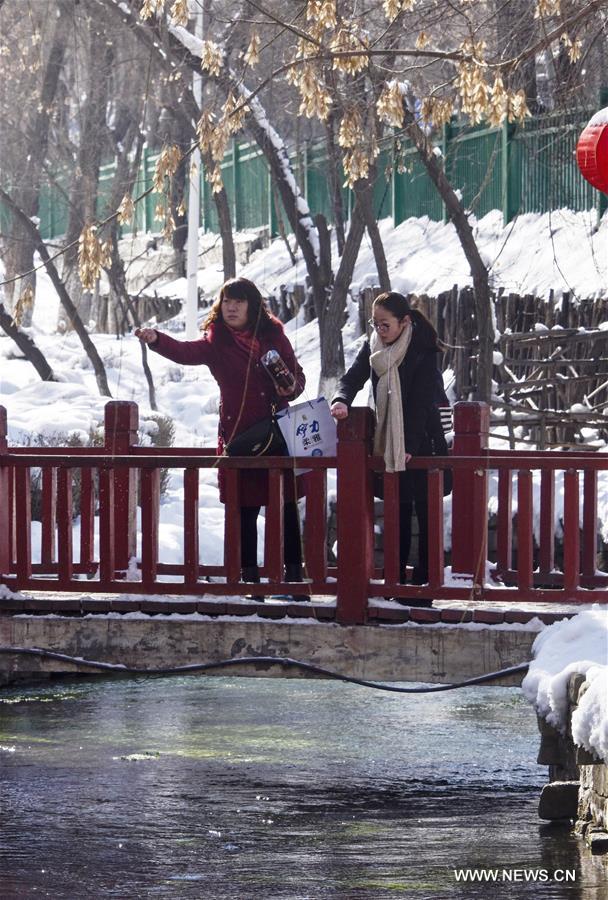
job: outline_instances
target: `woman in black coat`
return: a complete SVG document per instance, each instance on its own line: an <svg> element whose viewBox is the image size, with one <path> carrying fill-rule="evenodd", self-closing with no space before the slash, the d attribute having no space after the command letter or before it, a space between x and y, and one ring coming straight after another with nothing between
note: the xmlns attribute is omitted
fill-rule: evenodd
<svg viewBox="0 0 608 900"><path fill-rule="evenodd" d="M372 336L362 347L352 365L340 381L332 400L331 411L336 420L345 418L356 395L370 377L376 406L376 429L373 452L384 457L386 471L399 471L400 515L400 560L401 582L405 584L405 572L410 551L412 514L415 508L419 529L419 557L413 571L412 583L422 584L428 581L428 508L426 471L420 470L407 471L406 466L413 456L447 455L447 446L440 419L439 406L448 404L438 363L439 343L436 331L420 311L411 309L406 298L397 292L388 292L376 297L372 309Z"/></svg>

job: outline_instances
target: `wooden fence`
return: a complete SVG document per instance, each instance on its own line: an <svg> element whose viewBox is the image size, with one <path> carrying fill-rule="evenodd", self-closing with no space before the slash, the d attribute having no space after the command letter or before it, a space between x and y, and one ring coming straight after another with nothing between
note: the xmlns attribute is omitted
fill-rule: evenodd
<svg viewBox="0 0 608 900"><path fill-rule="evenodd" d="M505 225L519 213L542 212L560 208L605 211L605 198L582 178L573 155L578 137L597 107L538 115L521 126L505 124L497 127L472 126L454 121L433 137L441 149L447 176L462 193L463 203L479 218L494 209L501 209ZM395 225L410 217L426 216L438 222L445 218L444 206L413 146L403 134L387 133L380 141L380 155L377 162L378 177L374 186L374 210L378 219L392 215ZM267 228L271 236L277 236L283 226L289 232L287 219L274 190L264 156L256 144L233 139L220 166L235 229ZM306 142L289 151L293 171L313 214L323 213L330 223L333 219L326 150L323 142ZM46 240L65 235L69 210L67 199L70 174L55 172L53 180L43 186L40 207L41 233ZM134 227L138 232L157 232L161 229L154 212L162 197L152 192L137 206ZM135 192L142 195L152 184L159 153L145 147ZM115 162L109 161L101 167L98 190L98 213L102 218L109 211L104 207L115 177ZM210 187L201 171L202 223L205 230L219 231ZM345 188L343 192L344 207L349 215L354 193ZM0 228L7 215L0 204Z"/></svg>
<svg viewBox="0 0 608 900"><path fill-rule="evenodd" d="M576 300L566 292L558 303L551 292L549 299L500 291L493 298L498 336L495 350L501 354L493 372L499 398L492 403L494 425L506 423L512 447L519 440L527 439L541 447L590 444L581 429L596 430L603 439L608 439L608 339L608 297ZM455 371L454 392L457 399L467 399L475 389L478 345L473 290L455 287L433 299L423 295L409 295L410 303L424 312L434 325L446 347L442 360L442 368ZM372 301L380 289L366 288L359 297L360 323L362 330L368 329Z"/></svg>

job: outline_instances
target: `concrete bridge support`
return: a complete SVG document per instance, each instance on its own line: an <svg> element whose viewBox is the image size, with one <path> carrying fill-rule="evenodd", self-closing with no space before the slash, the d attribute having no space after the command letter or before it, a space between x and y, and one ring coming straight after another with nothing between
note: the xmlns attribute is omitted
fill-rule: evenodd
<svg viewBox="0 0 608 900"><path fill-rule="evenodd" d="M193 616L152 617L141 614L136 618L99 615L83 617L41 616L0 616L0 646L44 648L82 658L147 668L176 666L197 662L211 662L242 656L272 656L289 657L329 668L342 674L371 680L438 683L457 682L529 661L537 629L523 625L517 628L482 624L432 625L415 624L347 626L307 619L281 621ZM0 654L0 673L7 677L12 674L79 671L75 666L51 660ZM229 674L253 676L295 676L303 674L296 670L261 664L231 669ZM499 684L519 684L522 675L505 677Z"/></svg>

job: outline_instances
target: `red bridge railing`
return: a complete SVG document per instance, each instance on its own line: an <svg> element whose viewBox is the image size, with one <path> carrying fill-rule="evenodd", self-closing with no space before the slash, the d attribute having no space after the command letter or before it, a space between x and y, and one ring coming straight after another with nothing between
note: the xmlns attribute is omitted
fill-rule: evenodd
<svg viewBox="0 0 608 900"><path fill-rule="evenodd" d="M384 558L382 569L374 564L373 473L383 471L383 460L371 456L372 415L369 409L353 409L348 419L340 423L336 458L216 458L214 449L152 449L137 446L137 406L131 402L109 402L105 411L105 444L103 448L8 448L6 411L0 406L0 582L13 590L58 591L154 595L240 595L252 589L240 581L239 475L248 469L263 468L269 471L269 502L266 512L264 562L260 572L265 582L254 590L259 594L303 593L303 587L283 581L283 496L285 477L292 478L294 464L306 468L304 522L307 593L337 598L336 606L325 607L323 616L344 623L365 623L372 614L375 598L392 597L466 600L608 602L608 574L598 570L598 501L608 495L608 454L589 452L531 452L487 450L489 413L484 403L459 403L454 412L455 440L450 457L417 458L411 465L428 470L429 530L429 585L419 586L399 584L399 513L396 475L384 473ZM224 556L222 564L209 563L204 517L200 518L200 472L219 467L225 469L227 498L224 521ZM164 563L159 554L160 479L163 468L183 479L182 562ZM336 473L337 565L328 564L327 484L329 473ZM40 469L39 554L32 556L31 469ZM451 507L451 567L445 568L446 512ZM556 500L563 491L562 540L556 541ZM455 482L450 500L443 497L443 472L450 468ZM78 546L74 546L74 520L80 523ZM488 550L490 532L496 543ZM138 548L138 507L141 541ZM293 615L303 609L294 603Z"/></svg>

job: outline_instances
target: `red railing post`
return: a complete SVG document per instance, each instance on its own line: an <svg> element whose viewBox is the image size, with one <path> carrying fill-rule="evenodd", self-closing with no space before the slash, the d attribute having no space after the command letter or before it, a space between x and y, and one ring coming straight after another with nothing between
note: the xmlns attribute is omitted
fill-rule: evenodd
<svg viewBox="0 0 608 900"><path fill-rule="evenodd" d="M597 511L597 498L598 476L597 470L585 469L583 477L583 518L582 541L582 575L588 579L593 579L596 571L598 522Z"/></svg>
<svg viewBox="0 0 608 900"><path fill-rule="evenodd" d="M566 595L575 593L579 587L580 553L579 491L579 472L574 469L566 469L564 475L563 555L564 589Z"/></svg>
<svg viewBox="0 0 608 900"><path fill-rule="evenodd" d="M11 526L9 484L9 466L0 464L0 574L8 575L10 571L10 538ZM8 454L7 431L7 412L5 407L0 406L0 454Z"/></svg>
<svg viewBox="0 0 608 900"><path fill-rule="evenodd" d="M370 408L352 408L347 419L338 424L337 467L337 540L338 544L337 579L337 601L336 620L342 624L362 624L366 621L369 582L373 572L373 498L371 472L369 466L373 417Z"/></svg>
<svg viewBox="0 0 608 900"><path fill-rule="evenodd" d="M486 470L481 469L466 471L455 467L453 477L452 514L452 573L473 575L475 583L482 583L487 554L488 496L488 475ZM454 408L454 439L452 456L483 457L487 449L490 415L490 406L482 402L457 402Z"/></svg>
<svg viewBox="0 0 608 900"><path fill-rule="evenodd" d="M127 570L130 558L136 556L137 471L132 468L116 466L113 473L114 535L115 546L114 553L115 570ZM105 405L105 452L110 455L128 455L132 447L137 445L138 408L136 403L129 401L111 401Z"/></svg>
<svg viewBox="0 0 608 900"><path fill-rule="evenodd" d="M517 586L522 593L528 593L534 586L533 571L533 486L532 471L526 470L518 470L517 487L518 504L517 511Z"/></svg>

